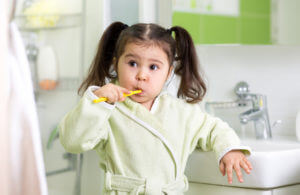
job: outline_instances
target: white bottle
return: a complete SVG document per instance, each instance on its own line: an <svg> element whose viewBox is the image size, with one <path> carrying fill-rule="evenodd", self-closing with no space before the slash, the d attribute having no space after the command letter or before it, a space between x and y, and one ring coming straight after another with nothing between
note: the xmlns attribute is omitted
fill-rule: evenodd
<svg viewBox="0 0 300 195"><path fill-rule="evenodd" d="M58 78L58 72L57 61L55 53L52 47L48 46L45 46L40 48L39 53L37 60L37 68L39 85L41 89L46 90L51 90L55 88L57 84Z"/></svg>
<svg viewBox="0 0 300 195"><path fill-rule="evenodd" d="M299 142L300 140L300 112L299 110L296 116L296 136Z"/></svg>

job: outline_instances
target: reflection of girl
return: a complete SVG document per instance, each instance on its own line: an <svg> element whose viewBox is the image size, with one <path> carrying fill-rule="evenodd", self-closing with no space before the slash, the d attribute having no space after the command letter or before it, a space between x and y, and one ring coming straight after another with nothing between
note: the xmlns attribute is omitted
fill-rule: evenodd
<svg viewBox="0 0 300 195"><path fill-rule="evenodd" d="M157 195L162 194L181 194L188 189L188 183L184 175L184 171L188 157L196 147L206 151L213 150L216 154L223 176L227 171L229 183L232 181L232 169L234 168L240 181L242 181L241 167L250 173L251 165L242 152L249 153L249 148L240 146L240 140L230 127L219 119L208 115L201 111L199 105L194 103L199 102L205 94L206 88L204 83L197 70L197 58L193 42L187 31L180 27L173 27L167 30L155 24L137 24L129 27L119 22L110 25L104 33L99 45L98 51L88 76L80 88L86 90L78 105L64 117L60 125L60 141L67 151L77 153L93 149L97 151L100 157L100 164L106 173L105 194L137 194L141 193ZM172 97L162 90L172 71L181 77L181 81L177 96L184 97L186 101ZM130 93L131 90L142 90L142 92L125 99L123 93ZM109 101L96 104L91 101L100 97L107 97ZM171 36L173 31L175 35L175 39ZM177 66L172 65L177 60Z"/></svg>

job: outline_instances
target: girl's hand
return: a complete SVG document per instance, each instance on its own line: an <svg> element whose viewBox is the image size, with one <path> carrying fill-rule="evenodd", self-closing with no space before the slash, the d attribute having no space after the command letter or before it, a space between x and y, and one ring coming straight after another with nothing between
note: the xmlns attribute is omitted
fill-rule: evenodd
<svg viewBox="0 0 300 195"><path fill-rule="evenodd" d="M223 158L221 159L219 167L221 172L224 177L227 171L228 183L232 184L232 175L233 169L234 169L238 178L238 179L241 183L243 182L242 173L240 167L241 167L245 170L247 174L250 174L250 170L252 170L252 166L251 164L242 152L238 150L232 150L223 156Z"/></svg>
<svg viewBox="0 0 300 195"><path fill-rule="evenodd" d="M131 91L127 89L114 84L109 83L94 91L93 93L100 98L101 97L105 97L108 99L107 102L112 104L113 103L121 101L124 101L126 97L124 97L123 93L125 93L129 94L130 92Z"/></svg>

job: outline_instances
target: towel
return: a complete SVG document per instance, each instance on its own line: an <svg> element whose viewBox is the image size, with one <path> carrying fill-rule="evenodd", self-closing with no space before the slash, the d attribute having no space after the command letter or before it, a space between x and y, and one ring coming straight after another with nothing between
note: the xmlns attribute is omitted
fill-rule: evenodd
<svg viewBox="0 0 300 195"><path fill-rule="evenodd" d="M9 35L10 39L8 43L8 63L6 64L8 67L8 77L7 81L8 89L8 102L7 106L8 110L7 117L7 131L9 134L9 155L10 169L7 177L11 180L9 188L9 195L48 195L44 164L42 150L41 140L35 103L29 64L27 60L24 47L21 36L16 24L11 23L9 27Z"/></svg>
<svg viewBox="0 0 300 195"><path fill-rule="evenodd" d="M9 191L10 181L8 177L10 168L9 155L8 150L9 152L8 144L9 146L8 137L9 139L7 128L7 117L8 87L6 84L8 80L8 69L6 65L7 63L7 55L8 35L7 30L8 32L8 14L9 9L7 9L7 1L0 1L0 27L1 25L0 32L0 99L1 97L0 106L0 155L1 153L0 162L0 195L7 195Z"/></svg>

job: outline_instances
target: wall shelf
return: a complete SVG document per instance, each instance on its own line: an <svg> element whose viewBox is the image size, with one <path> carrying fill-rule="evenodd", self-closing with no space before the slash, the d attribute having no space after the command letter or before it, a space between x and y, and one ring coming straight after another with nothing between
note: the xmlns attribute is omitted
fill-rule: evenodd
<svg viewBox="0 0 300 195"><path fill-rule="evenodd" d="M82 23L82 14L78 13L79 14L73 14L63 15L59 14L47 15L16 15L15 20L20 30L25 31L33 31L48 30L52 30L68 28L79 27Z"/></svg>
<svg viewBox="0 0 300 195"><path fill-rule="evenodd" d="M79 78L69 77L62 77L64 78L59 78L58 82L57 80L57 85L54 89L48 90L44 90L40 88L37 89L38 92L46 92L63 91L77 91L81 83L81 80Z"/></svg>

